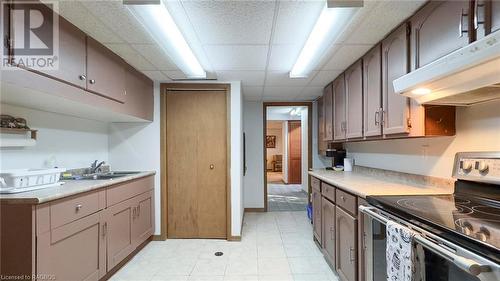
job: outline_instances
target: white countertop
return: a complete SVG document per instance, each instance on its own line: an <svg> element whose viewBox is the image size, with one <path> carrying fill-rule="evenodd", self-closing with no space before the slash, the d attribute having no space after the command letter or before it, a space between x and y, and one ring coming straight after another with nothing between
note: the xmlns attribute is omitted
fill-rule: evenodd
<svg viewBox="0 0 500 281"><path fill-rule="evenodd" d="M110 186L116 184L156 174L154 171L146 171L113 179L97 180L66 180L63 185L25 192L10 194L0 194L0 203L5 204L39 204L59 199L73 195L98 189Z"/></svg>
<svg viewBox="0 0 500 281"><path fill-rule="evenodd" d="M453 193L453 188L448 187L434 187L436 186L408 183L386 176L376 176L354 171L348 172L339 171L339 172L323 169L316 169L308 172L310 175L319 179L322 181L342 189L348 192L363 198L373 195L420 195L451 194Z"/></svg>

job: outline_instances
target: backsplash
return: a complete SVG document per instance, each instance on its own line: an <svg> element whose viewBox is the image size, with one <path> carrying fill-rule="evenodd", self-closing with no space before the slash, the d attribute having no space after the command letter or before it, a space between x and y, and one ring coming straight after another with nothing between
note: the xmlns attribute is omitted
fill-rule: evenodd
<svg viewBox="0 0 500 281"><path fill-rule="evenodd" d="M47 168L56 166L70 169L90 166L93 160L108 161L108 126L106 123L90 120L59 114L3 104L0 104L1 113L25 118L31 128L38 130L38 137L36 145L31 147L1 148L0 169L35 168Z"/></svg>

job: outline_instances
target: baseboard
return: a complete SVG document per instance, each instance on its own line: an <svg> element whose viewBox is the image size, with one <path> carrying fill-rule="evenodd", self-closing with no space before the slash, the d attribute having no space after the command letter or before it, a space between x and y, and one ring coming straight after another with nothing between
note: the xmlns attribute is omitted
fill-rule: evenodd
<svg viewBox="0 0 500 281"><path fill-rule="evenodd" d="M265 212L265 208L246 208L245 207L244 212Z"/></svg>
<svg viewBox="0 0 500 281"><path fill-rule="evenodd" d="M165 241L166 239L166 237L164 237L161 235L153 235L152 237L152 241Z"/></svg>
<svg viewBox="0 0 500 281"><path fill-rule="evenodd" d="M233 241L237 242L241 241L241 236L229 236L227 239L227 241Z"/></svg>

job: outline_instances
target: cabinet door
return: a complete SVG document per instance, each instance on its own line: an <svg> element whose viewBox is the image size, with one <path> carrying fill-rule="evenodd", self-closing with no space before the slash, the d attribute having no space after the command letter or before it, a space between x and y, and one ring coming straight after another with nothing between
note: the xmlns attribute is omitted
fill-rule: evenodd
<svg viewBox="0 0 500 281"><path fill-rule="evenodd" d="M126 64L126 75L125 90L124 105L126 109L129 114L148 120L153 121L153 81L136 70L132 67Z"/></svg>
<svg viewBox="0 0 500 281"><path fill-rule="evenodd" d="M331 202L325 198L322 198L322 222L323 228L322 226L323 247L325 255L328 260L332 266L335 266L335 209L335 205Z"/></svg>
<svg viewBox="0 0 500 281"><path fill-rule="evenodd" d="M56 280L93 280L98 281L106 272L106 262L105 257L106 245L106 235L104 221L101 217L102 212L99 212L40 235L37 238L37 274L43 275L44 274L55 276Z"/></svg>
<svg viewBox="0 0 500 281"><path fill-rule="evenodd" d="M346 117L345 110L346 106L345 87L344 74L341 74L333 83L333 101L334 115L333 113L334 118L333 123L334 137L334 141L345 140L346 132L345 127L346 123L345 121Z"/></svg>
<svg viewBox="0 0 500 281"><path fill-rule="evenodd" d="M62 17L58 17L59 24L58 35L59 44L53 46L54 50L58 49L58 64L54 70L36 69L37 72L63 81L70 84L85 88L86 84L85 78L86 70L86 48L85 44L86 36L85 34ZM53 14L53 12L50 8L44 5L34 4L34 8L38 9L44 16L44 20L49 21L51 26L53 23L53 17L47 16ZM12 53L14 56L23 54L18 52L20 46L13 46ZM25 24L20 21L15 21L10 24ZM21 27L14 27L14 30L22 30ZM16 40L11 41L15 44Z"/></svg>
<svg viewBox="0 0 500 281"><path fill-rule="evenodd" d="M364 136L368 137L373 136L379 136L382 134L381 117L382 106L381 104L382 96L381 51L381 45L379 44L368 52L363 58L363 75L364 97L363 105L364 115Z"/></svg>
<svg viewBox="0 0 500 281"><path fill-rule="evenodd" d="M337 206L336 209L336 221L335 225L336 229L336 270L341 280L346 281L356 281L357 275L357 220L353 217Z"/></svg>
<svg viewBox="0 0 500 281"><path fill-rule="evenodd" d="M321 155L325 155L327 147L327 143L324 139L325 125L324 119L323 96L316 101L317 109L318 129L318 154Z"/></svg>
<svg viewBox="0 0 500 281"><path fill-rule="evenodd" d="M334 140L333 139L333 101L332 86L330 83L328 86L324 88L323 101L323 105L324 111L323 109L324 117L324 136L323 140L328 141Z"/></svg>
<svg viewBox="0 0 500 281"><path fill-rule="evenodd" d="M363 135L363 80L362 64L361 60L356 61L350 68L346 70L345 75L346 106L346 138L361 138Z"/></svg>
<svg viewBox="0 0 500 281"><path fill-rule="evenodd" d="M500 1L494 0L490 0L489 2L490 8L491 14L490 12L491 18L491 26L490 31L491 33L496 32L500 30Z"/></svg>
<svg viewBox="0 0 500 281"><path fill-rule="evenodd" d="M313 233L317 240L321 245L322 242L322 229L321 222L322 224L321 217L321 193L313 188L312 192L312 196L313 218Z"/></svg>
<svg viewBox="0 0 500 281"><path fill-rule="evenodd" d="M136 247L145 241L152 235L154 226L153 213L153 191L149 191L136 197L134 204L136 209L135 214L133 217L132 232L134 243Z"/></svg>
<svg viewBox="0 0 500 281"><path fill-rule="evenodd" d="M124 63L120 58L105 47L90 37L87 37L87 90L97 94L114 100L119 102L123 102L125 97L125 78Z"/></svg>
<svg viewBox="0 0 500 281"><path fill-rule="evenodd" d="M394 92L393 81L398 78L408 73L408 62L409 58L408 41L407 25L403 24L386 38L382 42L382 47L383 51L382 60L383 106L383 134L395 134L408 133L408 128L407 124L409 116L409 98L401 95Z"/></svg>
<svg viewBox="0 0 500 281"><path fill-rule="evenodd" d="M412 70L417 69L430 63L468 44L470 33L468 29L468 19L469 1L447 0L449 1L431 1L419 11L411 18L412 34L412 51L413 57Z"/></svg>
<svg viewBox="0 0 500 281"><path fill-rule="evenodd" d="M477 40L489 34L500 30L500 1L496 0L472 0L474 9L473 21L474 27L476 31Z"/></svg>
<svg viewBox="0 0 500 281"><path fill-rule="evenodd" d="M135 216L136 204L135 197L110 207L106 211L106 218L108 231L107 240L107 260L108 270L110 270L131 253L135 249L134 238L132 231L133 225L133 220Z"/></svg>

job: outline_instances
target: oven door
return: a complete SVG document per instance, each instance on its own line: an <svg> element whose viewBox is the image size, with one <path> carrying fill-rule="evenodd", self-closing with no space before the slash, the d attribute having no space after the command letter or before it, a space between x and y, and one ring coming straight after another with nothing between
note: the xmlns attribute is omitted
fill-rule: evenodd
<svg viewBox="0 0 500 281"><path fill-rule="evenodd" d="M386 224L388 220L391 220L411 228L418 233L415 237L416 243L422 244L425 254L425 280L430 281L496 281L500 280L500 266L494 262L490 261L456 245L442 239L418 227L401 220L375 207L360 206L360 211L364 214L363 221L363 234L365 274L366 281L387 281L386 268Z"/></svg>

